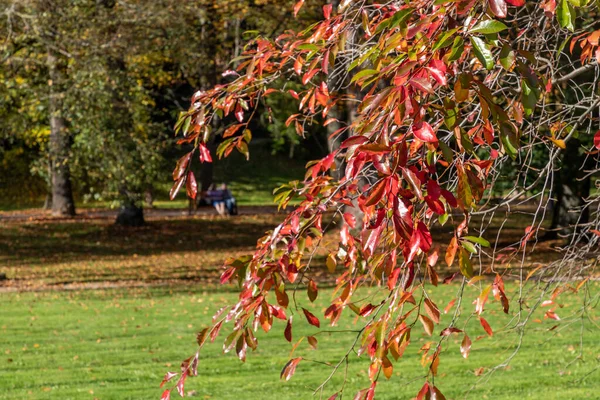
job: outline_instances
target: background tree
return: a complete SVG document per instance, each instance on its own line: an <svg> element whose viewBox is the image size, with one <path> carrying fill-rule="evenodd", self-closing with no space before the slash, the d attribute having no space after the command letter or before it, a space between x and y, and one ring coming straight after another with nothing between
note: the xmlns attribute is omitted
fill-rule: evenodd
<svg viewBox="0 0 600 400"><path fill-rule="evenodd" d="M34 0L21 1L3 0L0 7L4 11L1 29L7 33L2 48L7 67L3 70L7 125L4 129L5 148L23 152L28 156L20 162L48 180L49 191L59 200L54 201L55 214L68 215L74 213L73 196L87 200L104 200L121 206L122 212L133 217L132 223L143 221L141 198L147 193L150 204L157 186L166 181L164 171L165 160L179 156L167 140L180 109L198 88L209 88L230 78L221 76L229 61L241 52L244 32L257 29L266 34L281 33L290 23L289 8L293 3L245 0L218 1L208 0L183 4L178 1L147 2L134 0L109 1L81 0L74 2ZM199 187L206 189L213 180L212 164L203 164L199 174ZM20 141L24 127L39 140ZM255 133L259 134L264 124L258 123ZM29 185L39 192L43 185ZM314 12L305 13L308 19ZM55 128L50 130L51 119Z"/></svg>
<svg viewBox="0 0 600 400"><path fill-rule="evenodd" d="M337 282L333 298L323 316L334 326L343 313L356 313L359 322L351 347L333 364L315 393L342 396L344 388L328 385L354 353L369 357L369 381L354 399L373 399L379 379L391 378L394 364L410 345L411 334L433 335L440 320L440 305L436 304L434 286L457 279L463 281L456 298L445 309L454 316L437 337L421 347L422 361L428 368L418 398L445 398L435 380L445 351L459 351L467 358L473 343L468 333L477 325L493 336L494 317L485 313L490 294L513 319L508 327L522 339L528 323L536 313L559 321L559 295L582 289L598 264L598 197L582 198L576 226L572 226L561 260L538 267L525 275L524 262L542 228L563 150L586 143L573 138L593 137L596 148L585 147L587 162L577 168L586 176L597 175L600 134L597 130L598 76L577 86L561 86L569 77L575 47L581 49L578 61L588 69L600 59L597 5L566 0L525 3L518 0L389 2L381 4L358 0L323 6L323 20L300 32L289 32L272 39L259 35L246 46L233 81L193 95L190 110L182 115L176 129L195 148L176 165L172 196L187 184L187 192L193 195L191 163L197 155L204 163L210 158L207 144L213 137L212 121L236 118L225 129L216 155L225 156L236 150L247 155L250 122L266 97L286 92L299 102L299 111L287 119L300 135L314 120L341 124L329 137L346 136L325 158L307 164L306 179L280 188L275 196L283 207L294 197L299 202L275 229L260 239L255 254L227 260L221 282L238 282L240 293L238 303L215 314L213 325L198 333L198 348L215 339L228 321L233 323L224 341L224 352L234 349L241 361L257 344L254 333L261 327L268 332L277 318L286 321L285 339L292 341L292 317L305 319L321 334L321 317L307 309L318 293L313 262L315 254L327 254L327 266ZM508 214L501 226L509 220L511 207L526 200L532 205L531 222L519 243L505 246L497 239L492 247L484 234L499 211ZM167 373L163 384L177 377L176 387L164 391L162 399L168 399L174 388L182 394L186 377L196 374L199 352L182 363L181 373ZM492 202L491 192L510 162L514 168L512 185L499 202ZM346 125L333 110L347 100L355 102L356 115ZM438 277L440 244L444 245L446 266L458 265L445 280ZM283 379L290 379L299 363L313 361L293 355L280 374ZM516 274L494 269L494 260L501 258L521 265ZM328 246L321 239L331 225L339 226L339 242ZM517 279L521 288L509 299L504 287L504 276ZM355 203L362 212L362 219L343 211L344 207ZM301 91L287 91L286 81L298 79L303 86ZM363 297L361 287L378 285L378 295ZM466 285L479 288L476 299L465 298ZM536 278L542 295L525 289ZM461 339L460 349L448 340L457 334ZM539 169L534 162L539 154L546 154ZM330 174L342 164L342 173ZM295 4L296 14L304 3ZM589 223L582 219L587 211Z"/></svg>

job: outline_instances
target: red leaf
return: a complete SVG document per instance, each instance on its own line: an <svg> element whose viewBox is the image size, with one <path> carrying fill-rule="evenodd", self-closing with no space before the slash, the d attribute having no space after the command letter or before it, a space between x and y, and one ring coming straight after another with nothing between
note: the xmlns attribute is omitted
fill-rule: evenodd
<svg viewBox="0 0 600 400"><path fill-rule="evenodd" d="M238 338L236 345L236 353L241 362L245 362L246 358L247 346L244 335L243 335Z"/></svg>
<svg viewBox="0 0 600 400"><path fill-rule="evenodd" d="M421 184L421 182L415 173L410 170L406 168L402 168L402 174L404 178L410 185L412 189L412 191L419 199L423 199L422 193L420 188Z"/></svg>
<svg viewBox="0 0 600 400"><path fill-rule="evenodd" d="M383 144L377 143L369 143L359 147L360 151L371 155L380 154L385 154L390 152L391 148L388 146Z"/></svg>
<svg viewBox="0 0 600 400"><path fill-rule="evenodd" d="M315 95L317 102L323 106L327 106L329 102L329 97L330 99L328 88L325 82L321 82L320 86L316 89Z"/></svg>
<svg viewBox="0 0 600 400"><path fill-rule="evenodd" d="M341 149L347 148L354 145L358 145L366 143L369 139L367 137L363 136L353 136L343 141L340 146Z"/></svg>
<svg viewBox="0 0 600 400"><path fill-rule="evenodd" d="M432 60L427 68L431 75L436 81L439 85L444 86L447 84L446 76L446 65L440 60Z"/></svg>
<svg viewBox="0 0 600 400"><path fill-rule="evenodd" d="M307 289L309 300L312 302L314 302L318 295L318 291L317 284L311 279L308 284L308 289Z"/></svg>
<svg viewBox="0 0 600 400"><path fill-rule="evenodd" d="M189 163L190 159L192 155L192 151L188 153L182 157L177 161L176 167L173 172L173 180L176 181L180 179L185 173L185 171Z"/></svg>
<svg viewBox="0 0 600 400"><path fill-rule="evenodd" d="M284 331L284 336L287 341L290 342L292 341L292 317L291 315L287 323L286 327Z"/></svg>
<svg viewBox="0 0 600 400"><path fill-rule="evenodd" d="M366 317L371 314L375 309L376 311L376 307L369 303L365 305L361 307L361 308L359 311L359 315Z"/></svg>
<svg viewBox="0 0 600 400"><path fill-rule="evenodd" d="M506 0L506 4L507 3L511 5L516 7L520 7L524 5L525 4L525 0Z"/></svg>
<svg viewBox="0 0 600 400"><path fill-rule="evenodd" d="M184 388L185 380L187 376L188 375L184 372L181 376L176 386L176 388L178 392L181 397L184 397Z"/></svg>
<svg viewBox="0 0 600 400"><path fill-rule="evenodd" d="M505 0L489 0L489 7L493 14L498 17L500 18L504 18L506 17L507 7Z"/></svg>
<svg viewBox="0 0 600 400"><path fill-rule="evenodd" d="M328 4L323 6L323 13L326 20L329 20L331 15L332 9L332 4Z"/></svg>
<svg viewBox="0 0 600 400"><path fill-rule="evenodd" d="M187 180L186 185L187 194L189 198L195 199L197 195L197 183L194 175L192 171L189 171Z"/></svg>
<svg viewBox="0 0 600 400"><path fill-rule="evenodd" d="M348 225L351 228L355 228L356 224L356 219L354 215L349 213L344 213L343 216L344 220Z"/></svg>
<svg viewBox="0 0 600 400"><path fill-rule="evenodd" d="M545 313L545 317L548 318L556 320L560 320L560 317L553 311L550 310Z"/></svg>
<svg viewBox="0 0 600 400"><path fill-rule="evenodd" d="M450 192L444 189L441 189L441 194L445 199L446 201L451 207L456 208L458 205L457 201L453 194Z"/></svg>
<svg viewBox="0 0 600 400"><path fill-rule="evenodd" d="M600 130L599 130L595 133L594 138L594 146L598 149L600 150Z"/></svg>
<svg viewBox="0 0 600 400"><path fill-rule="evenodd" d="M200 160L202 163L207 162L212 162L212 158L209 150L204 144L200 143L198 149L199 147L200 157L199 155Z"/></svg>
<svg viewBox="0 0 600 400"><path fill-rule="evenodd" d="M297 75L301 75L302 70L303 60L300 56L298 56L294 64L294 70Z"/></svg>
<svg viewBox="0 0 600 400"><path fill-rule="evenodd" d="M160 400L170 400L170 390L168 389L163 392Z"/></svg>
<svg viewBox="0 0 600 400"><path fill-rule="evenodd" d="M427 192L429 196L436 200L440 197L441 193L441 189L439 185L435 180L431 179L427 181Z"/></svg>
<svg viewBox="0 0 600 400"><path fill-rule="evenodd" d="M385 179L381 181L371 190L371 191L365 202L364 206L371 206L377 204L381 199L384 195L386 190L387 184L387 180Z"/></svg>
<svg viewBox="0 0 600 400"><path fill-rule="evenodd" d="M181 188L186 179L185 176L182 176L179 180L175 182L171 189L169 194L170 200L173 200L174 199Z"/></svg>
<svg viewBox="0 0 600 400"><path fill-rule="evenodd" d="M432 198L431 196L427 195L426 197L425 195L425 200L429 208L434 212L440 215L446 214L445 213L445 209L443 204L440 200Z"/></svg>
<svg viewBox="0 0 600 400"><path fill-rule="evenodd" d="M431 85L428 79L416 77L413 77L409 82L411 86L412 86L416 89L422 92L432 94L433 90Z"/></svg>
<svg viewBox="0 0 600 400"><path fill-rule="evenodd" d="M236 118L240 123L243 122L244 111L240 104L238 103L235 110L235 116Z"/></svg>
<svg viewBox="0 0 600 400"><path fill-rule="evenodd" d="M314 75L320 71L316 68L314 69L309 71L304 74L302 78L302 84L305 85L311 80Z"/></svg>
<svg viewBox="0 0 600 400"><path fill-rule="evenodd" d="M308 336L307 338L308 342L313 349L316 350L317 348L318 341L317 340L314 336Z"/></svg>
<svg viewBox="0 0 600 400"><path fill-rule="evenodd" d="M455 303L456 302L456 298L454 298L448 303L444 310L444 314L447 314L452 307Z"/></svg>
<svg viewBox="0 0 600 400"><path fill-rule="evenodd" d="M426 382L423 386L419 392L416 397L417 400L422 400L429 391L429 384Z"/></svg>
<svg viewBox="0 0 600 400"><path fill-rule="evenodd" d="M307 320L309 323L310 324L318 328L320 328L320 323L319 319L310 312L304 308L302 308L303 311Z"/></svg>
<svg viewBox="0 0 600 400"><path fill-rule="evenodd" d="M463 331L455 327L448 327L441 331L440 336L449 336L454 333L459 333L463 332Z"/></svg>
<svg viewBox="0 0 600 400"><path fill-rule="evenodd" d="M178 375L177 373L171 372L167 372L164 377L159 387L161 387L161 388L174 377Z"/></svg>
<svg viewBox="0 0 600 400"><path fill-rule="evenodd" d="M416 137L420 140L424 142L435 143L438 141L434 131L430 124L424 121L413 125L413 132Z"/></svg>
<svg viewBox="0 0 600 400"><path fill-rule="evenodd" d="M302 357L298 357L298 358L291 359L284 367L281 372L280 377L282 379L288 380L292 377L295 372L296 368L298 364L302 359Z"/></svg>
<svg viewBox="0 0 600 400"><path fill-rule="evenodd" d="M493 332L489 324L483 317L479 317L480 323L481 325L489 336L493 336Z"/></svg>
<svg viewBox="0 0 600 400"><path fill-rule="evenodd" d="M224 132L222 136L225 138L232 136L243 126L245 125L241 124L235 124L230 126L224 131ZM203 146L202 143L201 146Z"/></svg>
<svg viewBox="0 0 600 400"><path fill-rule="evenodd" d="M293 99L294 98L297 100L299 100L299 96L296 91L290 89L290 90L287 91L292 95Z"/></svg>
<svg viewBox="0 0 600 400"><path fill-rule="evenodd" d="M465 359L467 358L470 352L472 342L471 341L468 335L465 334L460 347L460 351L462 355Z"/></svg>
<svg viewBox="0 0 600 400"><path fill-rule="evenodd" d="M229 281L236 271L236 268L234 267L230 267L221 275L220 279L220 283L223 284L224 284Z"/></svg>

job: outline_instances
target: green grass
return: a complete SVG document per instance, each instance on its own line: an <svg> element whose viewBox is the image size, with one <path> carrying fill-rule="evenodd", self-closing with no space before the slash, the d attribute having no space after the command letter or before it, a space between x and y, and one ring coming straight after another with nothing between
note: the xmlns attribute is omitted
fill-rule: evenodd
<svg viewBox="0 0 600 400"><path fill-rule="evenodd" d="M5 287L26 290L37 286L47 291L35 293L0 292L0 399L159 399L159 384L166 371L176 371L181 361L195 352L195 332L207 325L217 309L236 300L234 288L217 288L220 267L225 257L251 252L258 237L278 223L282 216L267 214L224 219L208 216L150 220L146 227L129 229L115 226L111 220L37 221L3 221L0 225L0 273L6 273ZM582 294L562 294L559 328L548 330L557 323L543 318L543 310L537 311L529 325L521 349L510 365L497 371L485 382L481 381L490 368L503 362L516 348L518 335L504 328L515 314L515 285L506 280L513 311L506 317L492 298L484 315L494 328L494 337L486 337L475 317L466 322L473 308L470 302L478 296L479 287L468 287L460 327L464 327L474 342L470 357L465 361L459 353L460 335L452 336L444 347L436 384L449 399L469 397L476 399L556 399L593 398L600 389L598 374L600 345L595 311L584 323L582 339L581 320L569 317L578 309ZM188 380L186 393L195 399L309 399L331 369L325 365L302 360L294 377L288 382L279 381L279 372L288 359L291 345L283 339L283 322L277 321L270 335L259 333L260 348L242 365L233 354L221 354L222 338L202 351L198 377ZM420 366L419 349L437 336L448 319L446 315L432 338L425 336L418 325L403 359L394 364L394 379L379 383L377 399L412 399L422 385L426 369ZM353 333L318 334L319 352L311 351L303 341L295 355L335 364L353 341ZM368 357L351 356L345 399L368 385ZM108 283L116 285L145 284L167 284L167 288L124 288L106 290L48 291L67 283L80 290L83 285L100 285ZM319 318L332 296L331 289L321 289L316 306L310 305L303 294L299 295L300 305L311 309ZM526 221L516 217L502 233L502 246L510 245L523 231ZM457 284L432 289L432 297L442 309L456 295ZM294 321L294 340L317 331L297 315ZM344 378L340 372L326 388L324 399L339 389ZM357 329L348 309L336 330ZM536 251L531 260L541 262L551 253L549 246ZM319 282L332 281L323 267ZM448 231L434 232L446 243ZM598 283L589 284L592 294L598 294ZM486 237L494 238L497 221ZM318 254L316 268L322 263L322 253ZM337 237L337 232L329 232L326 238ZM477 376L483 367L484 375Z"/></svg>
<svg viewBox="0 0 600 400"><path fill-rule="evenodd" d="M232 292L210 290L198 285L196 290L172 292L158 289L28 293L7 293L0 295L1 318L0 327L0 399L155 399L160 397L159 383L165 371L176 371L180 362L195 351L195 332L208 323L216 309L236 299ZM508 320L494 303L486 313L496 334L474 342L470 357L465 361L459 354L460 334L452 337L441 356L440 373L435 383L448 398L463 398L470 389L469 398L510 399L559 399L592 398L600 389L597 373L587 374L597 368L600 349L597 330L588 322L584 327L583 358L569 365L579 355L580 327L578 322L566 329L547 330L555 324L547 320L531 323L520 351L508 368L500 369L484 384L474 373L480 367L489 368L502 362L515 348L517 337L514 332L502 332L502 327ZM279 381L279 371L287 360L291 346L283 338L283 323L278 321L269 335L259 334L259 349L242 365L233 354L221 354L221 336L217 343L206 346L201 355L198 377L189 379L185 389L190 397L205 399L311 399L311 389L319 384L330 370L327 366L306 361L301 362L295 376L288 382ZM422 385L425 369L419 366L419 348L429 340L418 327L403 360L395 364L394 375L390 381L382 381L378 387L378 399L411 399ZM353 333L327 334L319 334L319 350L315 352L302 343L294 356L335 363L351 342ZM352 355L348 373L347 394L368 385L368 358ZM297 315L294 326L294 340L317 331ZM435 298L447 301L453 297L458 286L451 285L435 289ZM563 318L576 309L578 296L570 295L564 298L564 308L559 311ZM320 315L332 291L321 291L317 308L301 303ZM466 325L472 339L484 333L475 319ZM343 377L341 372L327 387L325 394L330 395L340 387ZM337 329L354 328L351 316L346 313ZM469 288L469 295L476 296L476 288Z"/></svg>

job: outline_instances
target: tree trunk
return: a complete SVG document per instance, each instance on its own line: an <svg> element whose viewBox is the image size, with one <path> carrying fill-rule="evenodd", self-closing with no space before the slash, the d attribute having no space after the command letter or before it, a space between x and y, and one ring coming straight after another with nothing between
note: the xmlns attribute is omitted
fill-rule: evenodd
<svg viewBox="0 0 600 400"><path fill-rule="evenodd" d="M69 164L69 155L71 144L71 139L68 133L65 119L62 115L62 94L60 89L63 79L58 62L58 55L52 50L48 50L47 65L49 70L50 84L49 112L50 114L50 130L49 147L52 195L52 215L57 216L71 216L75 215L75 207L73 197L70 171Z"/></svg>
<svg viewBox="0 0 600 400"><path fill-rule="evenodd" d="M545 238L550 239L567 236L575 232L578 225L584 224L589 221L589 212L588 208L583 208L585 204L585 199L589 197L591 186L591 181L589 177L583 178L583 170L586 169L583 160L584 155L580 154L580 142L574 139L569 143L563 155L560 167L556 173L553 194L554 201L551 226Z"/></svg>
<svg viewBox="0 0 600 400"><path fill-rule="evenodd" d="M44 203L43 208L45 210L51 210L52 206L52 189L51 180L52 172L50 158L48 155L47 166L47 174L46 181L47 189Z"/></svg>

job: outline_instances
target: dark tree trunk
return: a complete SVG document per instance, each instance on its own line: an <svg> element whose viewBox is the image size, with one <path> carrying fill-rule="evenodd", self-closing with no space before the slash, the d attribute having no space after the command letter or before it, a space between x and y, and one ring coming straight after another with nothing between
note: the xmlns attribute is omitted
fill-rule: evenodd
<svg viewBox="0 0 600 400"><path fill-rule="evenodd" d="M70 169L69 166L69 155L71 144L71 138L67 130L65 118L62 115L62 94L60 89L63 81L57 54L52 50L48 50L47 63L51 83L50 88L49 110L50 116L50 130L49 147L52 195L52 214L56 216L71 216L75 215L75 207L73 198Z"/></svg>
<svg viewBox="0 0 600 400"><path fill-rule="evenodd" d="M51 182L52 170L51 165L50 158L48 155L47 166L47 190L43 207L44 210L51 210L52 206L52 187Z"/></svg>
<svg viewBox="0 0 600 400"><path fill-rule="evenodd" d="M580 144L578 140L572 140L568 145L562 157L560 168L556 171L555 176L553 195L554 200L552 214L552 221L550 229L545 238L550 239L555 239L561 236L566 236L574 233L577 229L577 225L586 224L589 220L589 212L587 208L583 208L586 198L590 196L591 182L589 177L584 179L582 171L586 168L583 164L585 155L580 154Z"/></svg>

